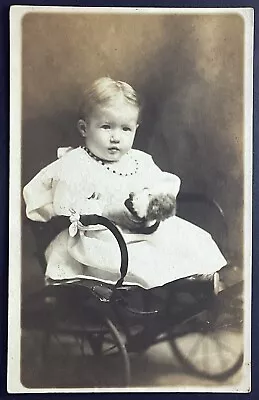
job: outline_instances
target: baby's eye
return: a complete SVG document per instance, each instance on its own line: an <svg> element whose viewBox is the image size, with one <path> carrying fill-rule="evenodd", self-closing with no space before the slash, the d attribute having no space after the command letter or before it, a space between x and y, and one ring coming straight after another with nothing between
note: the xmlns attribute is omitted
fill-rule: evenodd
<svg viewBox="0 0 259 400"><path fill-rule="evenodd" d="M111 128L109 124L103 124L101 127L101 129L103 129L107 130Z"/></svg>
<svg viewBox="0 0 259 400"><path fill-rule="evenodd" d="M131 131L131 128L126 126L124 128L123 126L123 131Z"/></svg>

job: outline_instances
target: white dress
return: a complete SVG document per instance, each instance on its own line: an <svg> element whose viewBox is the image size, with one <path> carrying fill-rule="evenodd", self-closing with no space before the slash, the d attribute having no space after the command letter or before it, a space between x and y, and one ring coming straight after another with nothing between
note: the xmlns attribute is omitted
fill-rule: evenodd
<svg viewBox="0 0 259 400"><path fill-rule="evenodd" d="M209 233L194 225L176 216L171 217L161 223L155 232L148 235L132 233L130 229L125 228L123 219L128 212L124 204L130 193L146 187L154 186L166 177L171 176L171 191L176 197L180 186L180 179L174 175L163 172L157 167L150 156L143 152L133 149L123 156L119 162L112 164L109 168L91 157L83 148L79 147L75 149L59 149L57 160L40 171L25 187L23 192L26 205L26 214L31 220L46 222L56 215L71 215L71 208L80 214L97 214L107 216L112 220L114 216L117 225L122 233L127 245L129 256L128 272L124 280L124 284L135 284L147 289L163 285L179 278L197 274L209 274L217 271L226 265L226 261ZM79 278L96 279L113 284L119 279L120 253L117 242L110 232L105 227L89 227L87 233L79 232L72 238L67 230L63 231L52 241L46 252L47 266L46 277L56 280Z"/></svg>

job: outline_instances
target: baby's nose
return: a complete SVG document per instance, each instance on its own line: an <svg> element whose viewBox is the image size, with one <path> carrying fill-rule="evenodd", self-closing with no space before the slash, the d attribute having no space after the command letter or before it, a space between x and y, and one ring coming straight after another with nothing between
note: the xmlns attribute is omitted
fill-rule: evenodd
<svg viewBox="0 0 259 400"><path fill-rule="evenodd" d="M110 138L111 142L116 143L120 142L120 132L116 130L117 131L112 132L111 136Z"/></svg>

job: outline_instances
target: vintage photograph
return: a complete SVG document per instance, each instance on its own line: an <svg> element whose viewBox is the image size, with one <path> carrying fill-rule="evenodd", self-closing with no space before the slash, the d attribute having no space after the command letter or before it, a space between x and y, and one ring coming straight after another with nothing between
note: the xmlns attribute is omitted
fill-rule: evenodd
<svg viewBox="0 0 259 400"><path fill-rule="evenodd" d="M251 390L251 353L250 346L251 278L252 142L253 10L248 8L202 9L158 9L12 6L10 14L10 128L10 236L8 350L8 392L13 393L41 392L146 391L247 392Z"/></svg>

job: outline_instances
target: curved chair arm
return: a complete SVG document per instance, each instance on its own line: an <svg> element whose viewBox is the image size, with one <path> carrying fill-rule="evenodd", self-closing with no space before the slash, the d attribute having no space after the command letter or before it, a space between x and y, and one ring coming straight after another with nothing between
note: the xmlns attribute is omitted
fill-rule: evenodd
<svg viewBox="0 0 259 400"><path fill-rule="evenodd" d="M223 218L225 218L225 216L223 210L219 204L215 199L211 198L208 196L201 193L189 192L180 192L176 198L182 202L201 202L205 203L210 206L216 209Z"/></svg>
<svg viewBox="0 0 259 400"><path fill-rule="evenodd" d="M36 242L36 255L39 262L45 274L46 266L45 251L50 242L63 230L68 228L70 224L69 218L65 216L57 216L47 222L38 222L30 220L26 221L30 227ZM116 287L121 286L128 271L128 252L126 244L123 237L118 229L108 218L94 214L89 215L81 215L80 218L81 225L80 229L83 230L90 225L103 225L113 234L119 246L121 256L120 273L120 277L115 286Z"/></svg>
<svg viewBox="0 0 259 400"><path fill-rule="evenodd" d="M225 232L227 233L228 230L224 212L222 208L216 200L202 193L190 192L180 192L177 197L177 201L181 203L201 203L205 204L213 209L217 211L218 215L221 217L223 225L224 225Z"/></svg>
<svg viewBox="0 0 259 400"><path fill-rule="evenodd" d="M93 214L89 214L91 215L84 215L80 216L80 222L84 225L82 226L86 227L90 225L102 225L106 227L114 236L118 244L120 249L121 257L120 274L121 274L120 278L115 285L115 287L117 287L121 286L127 273L128 269L128 252L126 244L123 237L117 227L107 218L99 215Z"/></svg>

